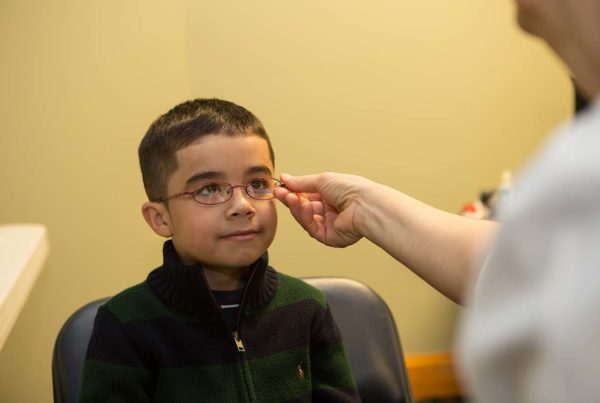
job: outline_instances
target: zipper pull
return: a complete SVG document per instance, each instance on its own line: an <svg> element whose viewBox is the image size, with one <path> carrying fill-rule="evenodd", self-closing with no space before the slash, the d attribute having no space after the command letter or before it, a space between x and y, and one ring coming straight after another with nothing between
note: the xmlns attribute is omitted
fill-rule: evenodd
<svg viewBox="0 0 600 403"><path fill-rule="evenodd" d="M243 343L239 337L238 334L237 330L236 332L233 333L233 337L236 345L239 352L245 352L245 349Z"/></svg>
<svg viewBox="0 0 600 403"><path fill-rule="evenodd" d="M303 362L300 362L297 367L297 375L300 380L304 380L305 376L304 371L302 367Z"/></svg>

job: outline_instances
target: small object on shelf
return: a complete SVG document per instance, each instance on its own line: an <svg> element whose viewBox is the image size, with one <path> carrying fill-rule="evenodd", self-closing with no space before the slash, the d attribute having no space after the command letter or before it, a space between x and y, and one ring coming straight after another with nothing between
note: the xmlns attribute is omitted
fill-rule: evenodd
<svg viewBox="0 0 600 403"><path fill-rule="evenodd" d="M502 173L499 185L495 189L481 192L478 199L468 203L464 204L461 211L461 215L479 219L494 219L497 215L496 207L498 200L502 199L505 203L509 201L512 194L512 173L508 170L502 171Z"/></svg>

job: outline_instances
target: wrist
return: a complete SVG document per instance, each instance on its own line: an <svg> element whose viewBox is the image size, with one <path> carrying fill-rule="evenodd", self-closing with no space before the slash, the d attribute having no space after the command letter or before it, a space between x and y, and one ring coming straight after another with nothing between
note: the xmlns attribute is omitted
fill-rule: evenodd
<svg viewBox="0 0 600 403"><path fill-rule="evenodd" d="M362 236L367 238L373 240L374 233L377 233L377 228L381 226L381 212L379 208L381 201L381 191L383 186L375 182L365 178L361 178L357 185L354 200L355 204L354 223L356 231Z"/></svg>
<svg viewBox="0 0 600 403"><path fill-rule="evenodd" d="M414 213L419 210L421 203L414 199L395 189L379 183L368 180L362 186L360 191L361 197L357 198L356 228L360 234L378 245L383 247L402 234L406 234L406 230L409 226Z"/></svg>

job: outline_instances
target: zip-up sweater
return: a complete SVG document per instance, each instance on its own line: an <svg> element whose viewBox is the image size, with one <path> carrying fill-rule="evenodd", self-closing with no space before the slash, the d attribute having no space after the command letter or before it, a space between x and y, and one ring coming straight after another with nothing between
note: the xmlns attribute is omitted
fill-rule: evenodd
<svg viewBox="0 0 600 403"><path fill-rule="evenodd" d="M360 402L341 337L322 292L298 279L279 273L269 266L266 253L252 265L241 302L236 329L232 332L209 288L200 265L185 266L180 261L170 240L163 247L163 265L150 273L145 282L127 289L112 298L98 310L86 358L80 402L132 403L137 402L213 402L217 403L260 402L270 403L331 402Z"/></svg>

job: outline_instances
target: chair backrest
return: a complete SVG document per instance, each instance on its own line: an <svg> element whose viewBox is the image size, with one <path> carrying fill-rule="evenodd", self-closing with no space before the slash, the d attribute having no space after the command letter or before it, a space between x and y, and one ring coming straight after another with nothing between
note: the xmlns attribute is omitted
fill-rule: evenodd
<svg viewBox="0 0 600 403"><path fill-rule="evenodd" d="M84 363L88 345L97 311L99 307L106 302L110 298L103 298L87 304L76 311L70 316L62 327L57 337L54 348L52 363L53 391L55 403L77 403L79 399Z"/></svg>
<svg viewBox="0 0 600 403"><path fill-rule="evenodd" d="M333 316L341 332L358 389L363 403L412 403L411 391L400 340L392 314L383 299L374 291L362 283L351 279L340 277L311 277L302 279L326 294Z"/></svg>
<svg viewBox="0 0 600 403"><path fill-rule="evenodd" d="M357 281L340 277L312 277L303 279L326 294L334 317L342 334L359 392L364 403L411 403L412 399L400 341L392 314L383 300L371 289ZM71 315L60 331L55 344L52 367L54 403L74 403L78 402L86 352L98 307L106 302L109 298L103 298L87 304Z"/></svg>

